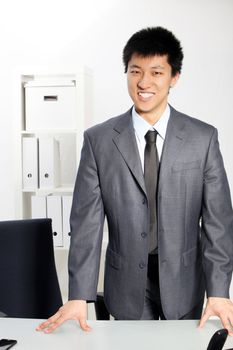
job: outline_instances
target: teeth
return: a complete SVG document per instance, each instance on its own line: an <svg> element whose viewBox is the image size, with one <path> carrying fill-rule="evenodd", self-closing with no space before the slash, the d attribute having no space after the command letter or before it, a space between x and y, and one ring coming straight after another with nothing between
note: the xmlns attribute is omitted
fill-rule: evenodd
<svg viewBox="0 0 233 350"><path fill-rule="evenodd" d="M141 92L138 94L144 98L148 98L154 95L155 94L151 93L146 92L148 93Z"/></svg>

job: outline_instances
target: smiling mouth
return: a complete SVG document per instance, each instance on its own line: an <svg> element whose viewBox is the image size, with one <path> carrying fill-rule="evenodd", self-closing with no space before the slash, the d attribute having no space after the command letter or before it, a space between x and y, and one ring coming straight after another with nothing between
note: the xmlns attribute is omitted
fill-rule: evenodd
<svg viewBox="0 0 233 350"><path fill-rule="evenodd" d="M155 93L147 92L138 92L138 95L143 98L146 99L147 99L155 95Z"/></svg>

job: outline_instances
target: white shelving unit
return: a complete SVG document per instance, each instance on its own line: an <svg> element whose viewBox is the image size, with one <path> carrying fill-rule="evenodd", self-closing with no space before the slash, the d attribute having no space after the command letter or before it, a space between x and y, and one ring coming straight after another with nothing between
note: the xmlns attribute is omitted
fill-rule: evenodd
<svg viewBox="0 0 233 350"><path fill-rule="evenodd" d="M16 103L16 107L20 114L16 123L16 160L16 171L17 175L16 184L17 187L15 204L16 210L16 218L21 219L31 218L31 197L45 195L72 195L83 140L83 130L90 126L92 113L92 73L87 67L77 71L73 70L61 69L58 71L51 67L46 69L24 69L17 73L17 82L14 91ZM49 137L57 141L59 145L59 156L60 178L60 185L49 189L37 187L28 189L23 187L23 154L22 149L23 143L23 139L29 137L33 137L37 139ZM27 119L26 113L28 108L26 100L27 96L26 90L29 86L36 94L39 88L49 86L47 94L50 92L51 88L58 86L60 88L67 85L67 82L71 82L74 87L72 91L74 98L75 119L72 123L72 129L69 120L66 127L66 120L62 119L62 128L50 123L48 129L44 120L42 127L32 128ZM37 121L40 117L39 112L35 124L38 125ZM40 119L45 119L43 115Z"/></svg>

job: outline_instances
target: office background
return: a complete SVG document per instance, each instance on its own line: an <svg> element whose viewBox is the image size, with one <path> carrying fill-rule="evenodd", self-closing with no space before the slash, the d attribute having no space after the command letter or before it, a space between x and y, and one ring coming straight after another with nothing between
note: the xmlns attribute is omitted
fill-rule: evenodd
<svg viewBox="0 0 233 350"><path fill-rule="evenodd" d="M146 0L142 1L136 0L90 0L84 2L80 0L41 0L40 2L28 0L10 0L0 5L0 75L1 79L0 90L0 128L1 132L0 143L0 162L1 166L0 179L0 220L15 219L15 200L17 191L16 170L17 163L15 148L15 126L18 116L14 104L14 74L18 67L23 66L49 67L54 65L66 67L86 65L93 70L94 93L92 125L126 111L132 104L128 95L122 61L122 49L130 35L143 27L160 25L172 30L181 41L184 49L184 64L181 77L176 87L171 91L170 102L177 109L215 125L219 131L219 138L232 193L233 193L233 162L232 158L233 140L232 134L233 126L232 98L233 66L233 0ZM233 296L233 283L231 295Z"/></svg>

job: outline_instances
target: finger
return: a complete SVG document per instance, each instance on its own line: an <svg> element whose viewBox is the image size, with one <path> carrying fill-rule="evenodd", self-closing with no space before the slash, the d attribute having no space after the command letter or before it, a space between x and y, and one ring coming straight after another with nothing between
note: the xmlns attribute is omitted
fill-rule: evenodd
<svg viewBox="0 0 233 350"><path fill-rule="evenodd" d="M228 318L224 316L220 316L221 321L224 328L228 330L228 334L232 336L233 336L232 324Z"/></svg>
<svg viewBox="0 0 233 350"><path fill-rule="evenodd" d="M230 330L229 335L232 336L233 336L233 314L231 314L230 318L229 316L230 324Z"/></svg>
<svg viewBox="0 0 233 350"><path fill-rule="evenodd" d="M58 312L49 318L44 322L37 327L36 330L40 331L48 327L49 327L49 325L55 322L59 319L60 316L61 318L61 313L59 310Z"/></svg>
<svg viewBox="0 0 233 350"><path fill-rule="evenodd" d="M80 326L82 330L87 331L91 331L91 328L87 323L85 318L80 318L79 321Z"/></svg>
<svg viewBox="0 0 233 350"><path fill-rule="evenodd" d="M204 312L204 313L201 318L199 324L199 328L203 328L204 325L211 315L209 312Z"/></svg>
<svg viewBox="0 0 233 350"><path fill-rule="evenodd" d="M66 318L62 317L61 316L58 320L53 323L50 324L44 331L44 332L49 334L50 333L51 333L60 326L66 321Z"/></svg>

